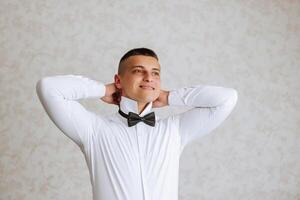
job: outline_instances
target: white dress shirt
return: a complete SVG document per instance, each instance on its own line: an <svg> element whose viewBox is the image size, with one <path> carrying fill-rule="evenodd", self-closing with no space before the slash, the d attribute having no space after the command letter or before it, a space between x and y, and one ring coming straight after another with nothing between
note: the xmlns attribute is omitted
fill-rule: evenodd
<svg viewBox="0 0 300 200"><path fill-rule="evenodd" d="M201 137L210 132L221 124L235 107L238 97L236 89L207 85L199 85L171 90L168 97L169 106L192 106L190 110L161 119L156 114L156 122L155 127L150 126L141 121L134 126L128 127L127 120L117 112L107 116L99 115L84 108L77 100L91 98L99 99L104 96L106 88L103 83L78 75L58 75L42 78L37 82L36 89L39 99L50 118L61 131L78 145L83 153L89 170L93 194L93 200L178 200L179 159L184 147L192 141ZM120 108L126 115L130 111L139 114L136 100L121 96ZM141 116L153 111L152 102L149 102L140 115Z"/></svg>

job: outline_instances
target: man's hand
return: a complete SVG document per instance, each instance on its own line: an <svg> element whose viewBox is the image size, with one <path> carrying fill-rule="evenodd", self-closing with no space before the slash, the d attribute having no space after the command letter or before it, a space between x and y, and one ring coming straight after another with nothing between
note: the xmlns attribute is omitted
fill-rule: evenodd
<svg viewBox="0 0 300 200"><path fill-rule="evenodd" d="M119 105L121 98L121 92L117 87L116 89L115 83L112 83L104 85L106 86L105 96L100 98L102 100L107 103L112 104Z"/></svg>
<svg viewBox="0 0 300 200"><path fill-rule="evenodd" d="M160 94L158 98L154 101L152 103L152 107L155 108L161 107L169 105L168 102L169 91L161 90L160 89Z"/></svg>

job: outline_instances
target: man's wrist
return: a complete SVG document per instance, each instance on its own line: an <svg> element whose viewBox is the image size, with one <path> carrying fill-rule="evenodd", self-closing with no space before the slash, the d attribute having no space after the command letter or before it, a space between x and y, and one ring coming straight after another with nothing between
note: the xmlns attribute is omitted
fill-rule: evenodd
<svg viewBox="0 0 300 200"><path fill-rule="evenodd" d="M162 101L161 99L162 103L163 106L168 106L169 104L168 100L169 92L170 91L162 90Z"/></svg>
<svg viewBox="0 0 300 200"><path fill-rule="evenodd" d="M166 97L165 98L166 106L170 105L169 104L169 95L170 91L166 91L165 94Z"/></svg>
<svg viewBox="0 0 300 200"><path fill-rule="evenodd" d="M107 97L112 95L112 94L114 90L114 86L115 88L114 83L108 83L110 84L106 84L105 87L105 96L107 96Z"/></svg>
<svg viewBox="0 0 300 200"><path fill-rule="evenodd" d="M168 105L171 106L181 106L185 105L181 98L180 94L179 94L178 90L170 90L168 96Z"/></svg>

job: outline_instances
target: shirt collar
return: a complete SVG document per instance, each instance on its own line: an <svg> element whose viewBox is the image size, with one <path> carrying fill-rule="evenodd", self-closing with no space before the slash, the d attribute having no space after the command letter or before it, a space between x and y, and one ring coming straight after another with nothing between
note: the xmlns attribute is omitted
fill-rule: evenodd
<svg viewBox="0 0 300 200"><path fill-rule="evenodd" d="M137 101L124 96L121 96L120 106L120 110L127 114L130 112L134 112L134 113L138 114L138 103ZM151 112L152 110L152 102L149 102L139 116L143 116Z"/></svg>

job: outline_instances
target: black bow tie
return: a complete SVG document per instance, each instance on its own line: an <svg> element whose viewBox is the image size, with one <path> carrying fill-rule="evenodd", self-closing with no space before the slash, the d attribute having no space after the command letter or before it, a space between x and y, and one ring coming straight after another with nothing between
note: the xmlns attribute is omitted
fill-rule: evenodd
<svg viewBox="0 0 300 200"><path fill-rule="evenodd" d="M138 114L131 112L130 111L128 115L123 112L119 109L119 111L118 111L123 117L127 118L128 126L130 127L135 125L141 121L142 121L147 124L151 126L155 126L155 113L153 112L149 113L142 117L141 118Z"/></svg>

